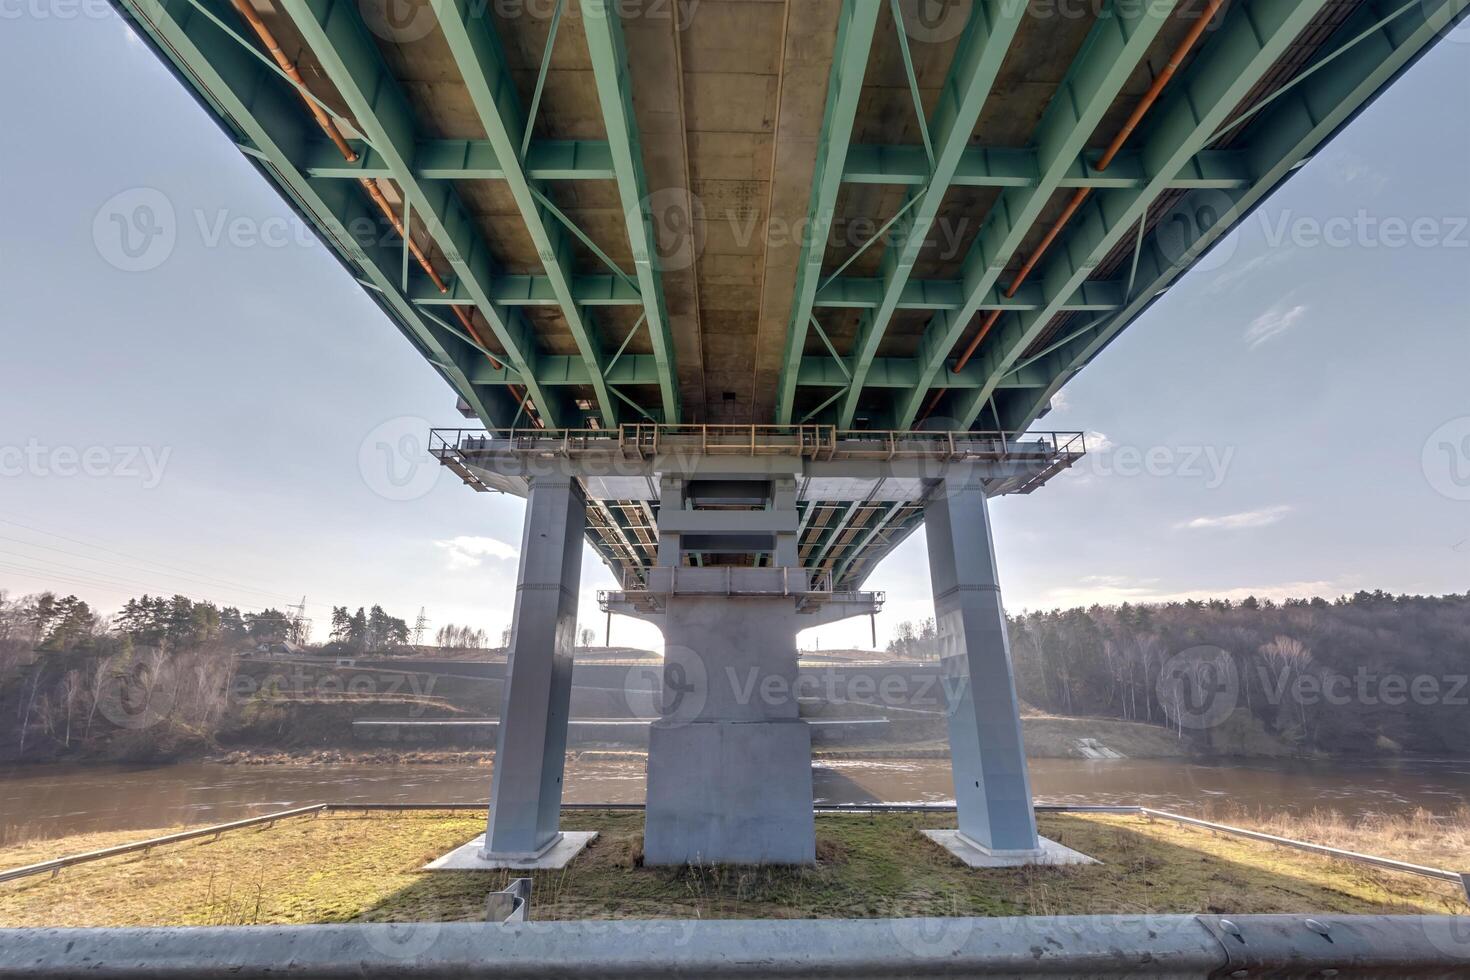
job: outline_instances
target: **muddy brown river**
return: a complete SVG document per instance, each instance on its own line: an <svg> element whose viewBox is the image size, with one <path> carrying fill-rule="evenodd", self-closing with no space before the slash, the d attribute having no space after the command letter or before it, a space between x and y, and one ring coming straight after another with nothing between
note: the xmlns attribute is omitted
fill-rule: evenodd
<svg viewBox="0 0 1470 980"><path fill-rule="evenodd" d="M0 845L22 838L53 837L76 833L222 821L320 802L483 802L489 794L490 767L473 765L362 765L264 766L191 763L153 767L28 766L0 768ZM1431 811L1446 814L1470 803L1470 760L1360 760L1325 763L1241 762L1191 765L1175 760L1100 760L1036 759L1030 765L1037 802L1079 804L1139 804L1186 811L1225 801L1264 811L1334 809L1345 813ZM953 802L947 760L823 760L814 769L815 793L820 803ZM641 802L645 790L642 760L577 760L567 763L567 802Z"/></svg>

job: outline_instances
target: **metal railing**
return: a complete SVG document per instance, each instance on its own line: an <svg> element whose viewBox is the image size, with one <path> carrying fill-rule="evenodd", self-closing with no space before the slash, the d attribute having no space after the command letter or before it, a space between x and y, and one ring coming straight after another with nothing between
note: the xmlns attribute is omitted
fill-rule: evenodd
<svg viewBox="0 0 1470 980"><path fill-rule="evenodd" d="M1016 456L1074 461L1087 452L1083 432L1006 432L904 430L845 430L827 425L795 425L653 424L627 424L616 429L434 428L429 435L429 452L441 461L462 459L466 453L495 451L523 455L573 457L608 454L645 459L665 453L696 453L701 455L786 456L814 459L1003 459Z"/></svg>

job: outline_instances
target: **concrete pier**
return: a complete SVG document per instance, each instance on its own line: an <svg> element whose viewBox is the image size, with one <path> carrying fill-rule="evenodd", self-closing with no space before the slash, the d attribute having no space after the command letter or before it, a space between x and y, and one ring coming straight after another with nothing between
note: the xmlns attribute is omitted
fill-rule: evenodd
<svg viewBox="0 0 1470 980"><path fill-rule="evenodd" d="M952 766L961 835L993 856L1019 858L1042 857L1042 847L1037 835L1006 624L999 585L985 489L976 477L959 474L939 482L926 501L924 514L937 628L946 683L951 699L948 716Z"/></svg>
<svg viewBox="0 0 1470 980"><path fill-rule="evenodd" d="M561 839L559 822L571 686L586 505L581 490L569 476L538 477L530 483L523 528L507 676L497 738L487 830L479 856L486 861L524 862L550 852Z"/></svg>

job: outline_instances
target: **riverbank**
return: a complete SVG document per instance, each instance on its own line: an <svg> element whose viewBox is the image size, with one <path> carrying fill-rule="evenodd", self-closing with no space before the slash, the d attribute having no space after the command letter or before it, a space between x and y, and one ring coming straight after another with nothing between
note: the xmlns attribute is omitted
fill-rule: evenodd
<svg viewBox="0 0 1470 980"><path fill-rule="evenodd" d="M817 816L818 864L809 868L646 868L641 861L642 814L623 811L569 811L562 816L565 829L597 829L601 836L566 871L534 874L532 919L845 917L1209 913L1441 914L1467 912L1463 895L1447 884L1142 818L1106 815L1040 815L1041 833L1102 860L1101 865L976 871L965 867L918 833L920 829L953 826L951 814L850 814ZM0 926L230 925L370 921L471 921L483 918L485 895L506 886L510 874L497 872L422 872L421 865L482 831L482 816L461 810L295 818L266 829L252 828L68 869L55 879L43 876L0 886ZM104 833L69 837L0 849L0 866L12 866L139 839L139 833ZM1394 829L1394 846L1434 847L1424 826L1409 821ZM1444 863L1455 855L1431 850Z"/></svg>

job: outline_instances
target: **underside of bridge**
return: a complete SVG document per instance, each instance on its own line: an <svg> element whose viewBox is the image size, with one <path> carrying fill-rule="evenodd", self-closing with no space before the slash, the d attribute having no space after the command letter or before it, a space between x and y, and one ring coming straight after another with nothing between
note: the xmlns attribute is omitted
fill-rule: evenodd
<svg viewBox="0 0 1470 980"><path fill-rule="evenodd" d="M950 719L962 833L994 852L1036 852L984 498L1035 489L1082 453L1078 437L1028 431L1063 385L1465 14L1469 0L113 0L240 148L317 233L488 431L440 433L434 453L476 489L510 491L529 498L512 662L487 853L526 857L555 842L580 540L590 540L625 585L606 605L660 622L672 647L763 619L748 665L769 677L794 672L794 634L803 621L872 611L880 597L856 591L881 557L927 520L939 628L961 684ZM682 859L809 860L805 733L784 706L753 710L707 690L672 740L694 747L687 767L672 748L651 771L649 854ZM740 654L724 640L700 654L711 677ZM762 810L761 790L778 771L790 798Z"/></svg>

